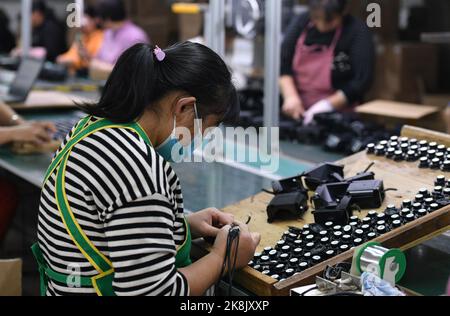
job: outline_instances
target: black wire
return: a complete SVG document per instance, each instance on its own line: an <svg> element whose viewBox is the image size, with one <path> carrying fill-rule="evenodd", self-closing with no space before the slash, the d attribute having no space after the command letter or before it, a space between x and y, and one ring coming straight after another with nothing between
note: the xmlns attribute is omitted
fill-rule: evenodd
<svg viewBox="0 0 450 316"><path fill-rule="evenodd" d="M398 189L394 188L387 188L389 189L385 189L384 192L394 191L398 191Z"/></svg>
<svg viewBox="0 0 450 316"><path fill-rule="evenodd" d="M240 231L239 226L232 226L229 231L227 238L226 247L225 257L223 263L219 279L215 287L215 293L217 296L217 289L219 284L224 275L225 270L228 266L227 276L228 286L227 296L231 296L234 275L236 270L236 266L238 254ZM232 257L233 251L233 243L234 245L234 261Z"/></svg>
<svg viewBox="0 0 450 316"><path fill-rule="evenodd" d="M315 290L318 290L318 287L316 286L314 287L309 289L301 293L300 296L305 296L306 294Z"/></svg>
<svg viewBox="0 0 450 316"><path fill-rule="evenodd" d="M360 294L351 292L341 292L337 293L328 295L325 295L325 297L338 297L347 296L351 297L352 296L361 297L364 295Z"/></svg>
<svg viewBox="0 0 450 316"><path fill-rule="evenodd" d="M364 173L368 172L375 164L375 162L373 162L370 164L369 165L363 172Z"/></svg>

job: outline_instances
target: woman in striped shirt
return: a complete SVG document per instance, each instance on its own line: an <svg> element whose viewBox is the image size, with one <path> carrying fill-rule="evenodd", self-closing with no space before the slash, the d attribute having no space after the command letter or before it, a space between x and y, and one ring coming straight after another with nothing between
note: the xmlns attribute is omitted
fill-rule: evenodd
<svg viewBox="0 0 450 316"><path fill-rule="evenodd" d="M239 106L230 73L221 58L207 47L187 42L164 50L144 44L137 44L125 52L120 58L107 82L98 104L82 106L90 116L79 122L63 142L48 170L41 196L38 227L38 243L32 247L41 272L41 295L201 295L219 279L225 255L227 236L234 218L213 208L184 217L183 200L179 179L169 164L178 145L183 151L192 146L174 136L176 127L184 127L193 135L203 133L194 122L200 118L205 129L235 119L239 112ZM259 234L249 232L245 225L240 224L241 231L237 260L237 268L246 266L252 257L260 238ZM201 237L216 237L210 254L192 264L189 257L191 239Z"/></svg>

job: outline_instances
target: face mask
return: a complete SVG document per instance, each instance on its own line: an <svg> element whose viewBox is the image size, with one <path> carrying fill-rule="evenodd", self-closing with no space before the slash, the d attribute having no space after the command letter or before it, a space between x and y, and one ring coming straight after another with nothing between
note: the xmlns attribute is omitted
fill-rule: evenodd
<svg viewBox="0 0 450 316"><path fill-rule="evenodd" d="M197 145L201 143L198 139L202 139L202 133L198 124L199 120L197 109L196 105L194 105L195 114L194 125L194 138L190 145L183 147L176 136L176 115L174 118L174 126L173 130L171 134L161 145L156 148L156 150L166 161L171 162L180 162L185 156L192 155L195 150Z"/></svg>

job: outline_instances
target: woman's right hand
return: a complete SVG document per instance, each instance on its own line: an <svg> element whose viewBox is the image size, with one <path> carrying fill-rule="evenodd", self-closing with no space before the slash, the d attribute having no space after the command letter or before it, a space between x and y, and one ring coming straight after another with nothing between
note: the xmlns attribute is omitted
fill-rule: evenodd
<svg viewBox="0 0 450 316"><path fill-rule="evenodd" d="M246 267L251 260L253 259L256 249L260 242L261 237L259 233L251 233L247 225L240 223L236 223L239 224L240 232L239 246L237 256L236 264L236 268L239 269ZM211 252L216 254L223 258L225 257L226 247L228 234L231 227L232 226L228 225L223 227L220 231L217 236ZM232 257L232 262L234 262L235 255L233 252Z"/></svg>
<svg viewBox="0 0 450 316"><path fill-rule="evenodd" d="M298 120L302 117L305 112L302 102L299 96L290 96L286 98L285 98L282 109L283 113L292 118Z"/></svg>
<svg viewBox="0 0 450 316"><path fill-rule="evenodd" d="M40 144L51 141L52 137L52 133L56 132L56 128L52 123L46 122L28 122L11 128L11 135L12 141L21 142L28 142L36 144Z"/></svg>

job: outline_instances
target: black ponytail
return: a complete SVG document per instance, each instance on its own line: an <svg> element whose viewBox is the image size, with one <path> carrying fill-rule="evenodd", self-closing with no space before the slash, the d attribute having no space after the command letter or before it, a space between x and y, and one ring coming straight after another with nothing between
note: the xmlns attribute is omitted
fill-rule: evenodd
<svg viewBox="0 0 450 316"><path fill-rule="evenodd" d="M238 119L240 110L237 93L232 81L231 74L223 60L214 52L205 46L189 42L184 42L164 50L166 56L163 61L158 61L154 54L155 46L144 44L137 44L125 51L119 59L107 81L98 104L80 106L84 111L95 116L105 118L117 123L127 123L137 120L143 113L145 109L173 91L185 91L196 98L199 112L202 117L213 114L218 115L223 123L233 123Z"/></svg>

